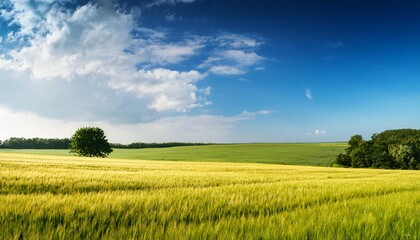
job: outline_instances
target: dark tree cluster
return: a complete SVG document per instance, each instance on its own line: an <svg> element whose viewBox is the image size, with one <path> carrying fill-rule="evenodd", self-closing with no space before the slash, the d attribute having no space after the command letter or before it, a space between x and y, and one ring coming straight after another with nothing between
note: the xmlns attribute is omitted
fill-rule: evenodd
<svg viewBox="0 0 420 240"><path fill-rule="evenodd" d="M170 147L187 146L194 146L205 145L209 145L211 144L201 143L189 143L177 142L157 143L150 143L137 142L128 144L111 143L111 147L114 148L123 148L127 149L138 148L166 148Z"/></svg>
<svg viewBox="0 0 420 240"><path fill-rule="evenodd" d="M70 143L70 139L66 138L65 139L49 138L21 138L13 137L11 138L6 140L2 142L0 140L0 148L17 149L69 149Z"/></svg>
<svg viewBox="0 0 420 240"><path fill-rule="evenodd" d="M370 140L363 140L362 136L358 135L352 136L348 143L349 147L345 150L345 154L338 155L335 161L336 164L349 167L362 168L367 168L371 167L376 168L399 169L420 169L420 130L408 129L400 129L398 130L388 130L378 134L374 134Z"/></svg>
<svg viewBox="0 0 420 240"><path fill-rule="evenodd" d="M93 157L106 157L113 151L107 139L103 130L97 127L84 127L78 129L75 133L70 140L70 149L71 147L70 153L80 156Z"/></svg>

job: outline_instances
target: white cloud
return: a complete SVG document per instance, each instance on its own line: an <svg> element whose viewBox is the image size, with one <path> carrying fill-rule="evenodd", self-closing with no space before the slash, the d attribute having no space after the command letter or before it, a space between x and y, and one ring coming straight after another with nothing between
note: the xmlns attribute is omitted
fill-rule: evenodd
<svg viewBox="0 0 420 240"><path fill-rule="evenodd" d="M248 70L249 67L257 64L261 62L264 58L253 52L248 52L241 50L226 50L222 51L219 51L214 54L214 56L210 57L203 63L198 68L207 68L210 73L222 75L238 75L245 74Z"/></svg>
<svg viewBox="0 0 420 240"><path fill-rule="evenodd" d="M206 59L203 63L197 67L201 69L207 69L209 73L220 75L241 75L247 73L250 67L259 68L263 68L260 66L255 66L261 63L264 59L263 57L256 53L258 47L264 43L260 41L247 36L229 33L223 33L213 39L209 40L218 46L218 50L214 51L212 55Z"/></svg>
<svg viewBox="0 0 420 240"><path fill-rule="evenodd" d="M312 100L313 100L313 96L311 90L307 88L305 90L305 95L307 99Z"/></svg>
<svg viewBox="0 0 420 240"><path fill-rule="evenodd" d="M19 26L19 31L12 35L17 39L24 39L26 43L15 49L8 50L7 57L0 55L0 69L3 73L0 78L2 85L16 86L12 79L19 79L22 92L29 92L29 85L42 92L41 86L56 91L64 89L66 85L72 85L69 91L78 89L76 83L93 92L97 92L97 97L81 97L79 92L72 93L76 97L70 100L76 105L84 105L85 112L81 113L77 110L73 115L88 116L99 119L105 116L99 113L100 106L106 102L124 102L134 96L139 100L134 100L138 105L133 109L128 109L124 111L138 111L156 117L150 110L157 112L182 112L204 105L207 101L201 96L196 83L205 76L195 70L179 71L157 67L171 64L178 63L195 54L202 46L200 38L190 39L177 43L165 42L165 33L150 29L136 27L135 15L116 9L106 1L101 4L89 4L81 6L73 11L66 10L58 4L38 4L36 8L24 1L13 1L11 11L2 12L2 17ZM68 100L56 95L55 104L66 105ZM53 98L38 94L41 99L34 100L46 103ZM109 104L110 111L119 112L119 104ZM144 63L150 70L136 68ZM18 103L8 102L10 107L19 107ZM16 99L18 92L14 95L7 93L11 99ZM43 113L38 106L31 109ZM82 102L86 98L91 99L89 103ZM137 37L132 35L133 31L139 33ZM25 84L25 79L29 80L31 84ZM124 113L120 118L124 121L123 117L128 115ZM141 121L150 117L142 118L136 120ZM51 112L57 110L51 107ZM27 101L32 101L27 97Z"/></svg>
<svg viewBox="0 0 420 240"><path fill-rule="evenodd" d="M15 24L21 26L20 31L16 34L23 35L33 35L34 30L39 28L39 25L42 19L37 13L38 7L33 7L29 1L17 1L9 4L13 5L9 5L7 2L1 3L0 7L1 6L12 6L12 10L8 11L3 8L0 12L0 16L7 20L9 20L11 25Z"/></svg>
<svg viewBox="0 0 420 240"><path fill-rule="evenodd" d="M150 96L153 100L148 106L150 109L154 109L158 112L166 111L170 110L183 111L196 107L198 103L196 93L198 90L195 84L196 82L204 77L203 75L196 71L182 72L175 71L159 68L151 71L139 70L133 77L131 82L125 81L114 81L110 82L110 86L115 89L122 89L126 91L135 93L140 97Z"/></svg>
<svg viewBox="0 0 420 240"><path fill-rule="evenodd" d="M244 110L238 117L245 118L253 118L260 115L267 115L272 113L272 111L266 110L261 110L254 112L249 112Z"/></svg>
<svg viewBox="0 0 420 240"><path fill-rule="evenodd" d="M176 63L180 62L184 60L188 57L197 54L197 51L203 47L200 42L194 41L187 41L186 43L178 44L151 44L147 47L138 50L137 54L143 56L148 56L144 61L159 64L163 64L161 65Z"/></svg>
<svg viewBox="0 0 420 240"><path fill-rule="evenodd" d="M195 2L197 0L154 0L145 6L149 8L152 7L168 4L171 5L175 5L179 3L181 3L186 4Z"/></svg>
<svg viewBox="0 0 420 240"><path fill-rule="evenodd" d="M90 74L103 74L107 75L109 72L118 71L124 64L126 68L134 65L136 60L126 54L122 51L126 45L132 43L130 36L130 30L134 24L132 16L126 14L108 13L108 9L95 5L89 4L79 8L72 13L66 13L56 9L51 9L45 17L44 26L46 35L38 33L34 31L35 36L29 39L28 45L16 51L11 52L11 57L18 63L21 71L29 71L35 79L52 79L57 78L70 80L78 76L84 76Z"/></svg>
<svg viewBox="0 0 420 240"><path fill-rule="evenodd" d="M211 93L211 87L205 87L207 88L200 89L200 92L205 95L210 95Z"/></svg>
<svg viewBox="0 0 420 240"><path fill-rule="evenodd" d="M162 31L158 31L150 28L142 27L136 27L134 30L134 35L136 38L140 38L151 39L154 41L159 41L165 38L166 36L166 32Z"/></svg>
<svg viewBox="0 0 420 240"><path fill-rule="evenodd" d="M328 132L326 130L318 129L317 129L313 132L307 133L308 136L319 135L324 135Z"/></svg>
<svg viewBox="0 0 420 240"><path fill-rule="evenodd" d="M226 66L222 65L224 66L212 66L209 68L209 72L214 74L223 75L238 75L245 74L246 72L246 71L238 67L234 66Z"/></svg>
<svg viewBox="0 0 420 240"><path fill-rule="evenodd" d="M263 43L252 38L233 34L217 38L184 35L182 40L172 41L169 31L139 26L134 11L126 11L114 6L111 0L104 0L79 6L75 9L66 9L62 3L67 0L42 0L24 1L12 0L6 3L8 7L1 10L0 16L13 26L2 40L2 53L0 58L0 139L14 136L37 137L69 137L78 127L93 125L102 127L110 134L109 139L116 142L147 141L172 141L227 142L234 138L232 134L237 123L262 115L270 114L270 111L244 112L236 116L204 115L194 116L178 115L199 107L212 105L206 98L211 94L211 88L198 83L208 75L200 71L222 74L238 75L245 73L263 61L263 57L257 54L256 49ZM208 49L207 58L199 70L182 66L183 70L177 69L177 65L199 54ZM164 4L189 3L193 0L162 0L153 3Z"/></svg>
<svg viewBox="0 0 420 240"><path fill-rule="evenodd" d="M254 52L248 52L240 50L225 50L227 51L219 52L218 55L227 60L229 60L238 63L239 65L246 66L250 66L255 64L263 60L263 58Z"/></svg>

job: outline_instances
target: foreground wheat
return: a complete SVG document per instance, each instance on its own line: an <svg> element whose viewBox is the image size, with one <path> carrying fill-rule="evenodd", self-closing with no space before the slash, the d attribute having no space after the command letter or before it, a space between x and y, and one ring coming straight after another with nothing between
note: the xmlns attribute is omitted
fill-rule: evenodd
<svg viewBox="0 0 420 240"><path fill-rule="evenodd" d="M0 153L0 236L6 239L99 239L302 239L420 239L420 173L416 171L369 170L253 164L219 163L163 162L131 160L117 160Z"/></svg>

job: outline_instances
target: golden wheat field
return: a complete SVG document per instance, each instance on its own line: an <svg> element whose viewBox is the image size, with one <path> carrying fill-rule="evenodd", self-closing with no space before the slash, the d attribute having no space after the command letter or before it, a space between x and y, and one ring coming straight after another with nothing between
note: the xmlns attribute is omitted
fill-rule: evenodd
<svg viewBox="0 0 420 240"><path fill-rule="evenodd" d="M420 239L420 172L414 171L354 169L262 164L150 161L71 157L5 153L0 153L0 235L2 239Z"/></svg>

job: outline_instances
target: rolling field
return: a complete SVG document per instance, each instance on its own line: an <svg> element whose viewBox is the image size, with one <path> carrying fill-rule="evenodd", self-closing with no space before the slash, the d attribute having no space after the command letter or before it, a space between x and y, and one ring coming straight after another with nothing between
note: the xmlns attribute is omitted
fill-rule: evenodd
<svg viewBox="0 0 420 240"><path fill-rule="evenodd" d="M201 239L420 239L420 175L418 171L351 169L267 164L122 160L8 153L2 152L0 156L0 235L4 239Z"/></svg>
<svg viewBox="0 0 420 240"><path fill-rule="evenodd" d="M348 143L305 143L303 144L247 144L225 145L192 146L186 147L158 148L134 149L115 149L109 158L118 159L164 160L176 161L213 162L231 162L254 163L267 163L297 165L322 166L330 166L336 155L343 152ZM13 152L18 153L41 154L71 156L68 150L12 150L2 149L0 152Z"/></svg>

